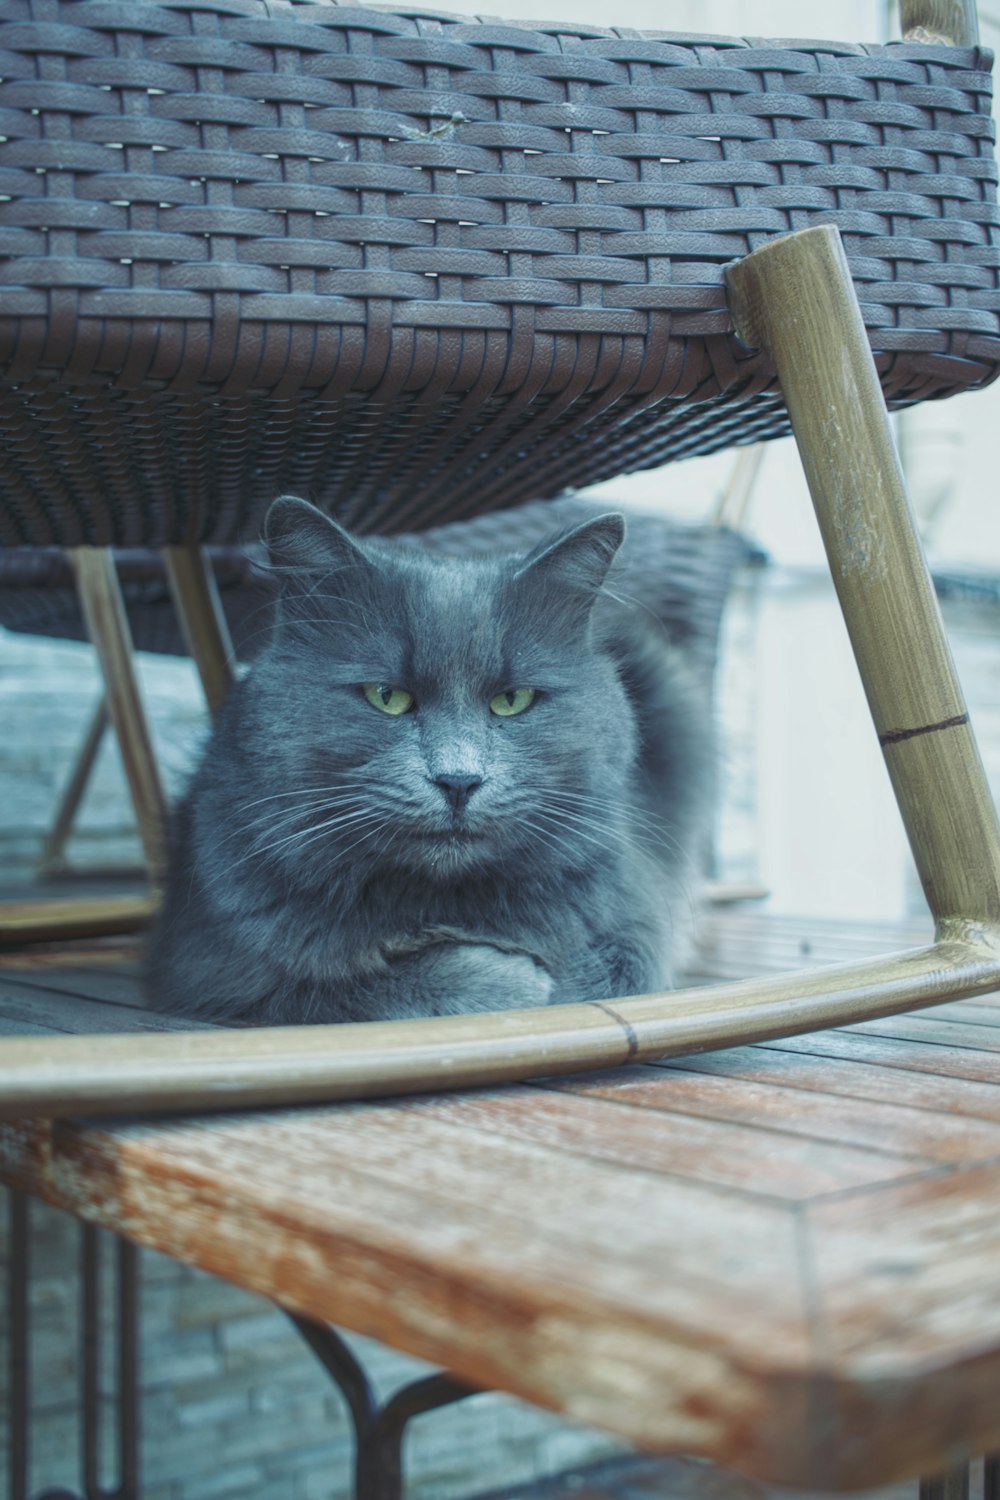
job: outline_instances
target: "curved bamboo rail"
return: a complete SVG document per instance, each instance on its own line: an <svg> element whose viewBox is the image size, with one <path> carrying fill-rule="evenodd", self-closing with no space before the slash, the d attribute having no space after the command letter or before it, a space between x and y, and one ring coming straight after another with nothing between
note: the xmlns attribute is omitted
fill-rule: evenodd
<svg viewBox="0 0 1000 1500"><path fill-rule="evenodd" d="M4 1039L0 1063L0 1118L143 1111L202 1110L375 1097L499 1083L707 1051L854 1022L987 991L1000 985L1000 944L945 942L856 964L701 989L539 1009L394 1022L217 1031Z"/></svg>

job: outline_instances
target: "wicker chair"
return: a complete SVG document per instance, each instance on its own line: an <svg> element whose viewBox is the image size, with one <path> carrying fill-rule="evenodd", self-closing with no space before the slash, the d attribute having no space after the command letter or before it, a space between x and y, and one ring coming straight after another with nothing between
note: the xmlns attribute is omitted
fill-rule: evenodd
<svg viewBox="0 0 1000 1500"><path fill-rule="evenodd" d="M153 546L232 542L252 535L278 487L304 492L358 530L417 529L789 429L771 359L735 341L722 268L777 235L823 223L840 229L890 407L981 385L995 376L999 346L989 76L979 51L914 44L773 46L730 39L514 25L338 6L326 0L143 0L109 7L103 0L4 0L0 227L3 379L0 545Z"/></svg>
<svg viewBox="0 0 1000 1500"><path fill-rule="evenodd" d="M867 350L890 408L983 385L996 376L1000 354L1000 298L988 60L975 43L968 4L903 3L913 40L889 46L766 43L555 25L521 25L305 0L3 0L0 4L0 246L4 254L0 330L0 545L68 548L152 853L163 806L129 659L128 627L108 547L163 547L186 626L224 683L226 655L201 547L252 538L279 488L305 493L358 531L422 529L685 456L782 434L795 424L882 739L934 911L954 945L851 980L851 1003L901 1007L929 997L963 993L996 982L1000 876L997 830L907 510ZM788 980L787 1027L829 1022L829 984ZM944 828L934 785L959 809ZM653 1004L650 1035L664 1045L663 1014ZM935 762L942 727L953 731L944 764ZM567 1016L567 1056L581 1056ZM900 642L919 642L919 671ZM942 13L959 29L933 36ZM687 1013L674 996L670 1026ZM518 1067L535 1065L527 1040Z"/></svg>

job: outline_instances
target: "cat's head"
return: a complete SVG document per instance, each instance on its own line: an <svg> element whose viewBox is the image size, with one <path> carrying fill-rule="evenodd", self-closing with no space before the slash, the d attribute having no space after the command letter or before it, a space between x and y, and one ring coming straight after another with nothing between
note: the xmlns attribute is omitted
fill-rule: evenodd
<svg viewBox="0 0 1000 1500"><path fill-rule="evenodd" d="M593 607L625 530L620 515L597 516L520 557L440 559L407 544L353 537L306 502L282 496L269 511L265 534L282 593L275 641L256 668L253 701L276 810L288 831L281 857L307 859L312 867L347 859L363 870L395 868L438 880L499 868L507 861L534 860L565 866L586 864L603 847L636 754L634 717L613 660L592 628Z"/></svg>

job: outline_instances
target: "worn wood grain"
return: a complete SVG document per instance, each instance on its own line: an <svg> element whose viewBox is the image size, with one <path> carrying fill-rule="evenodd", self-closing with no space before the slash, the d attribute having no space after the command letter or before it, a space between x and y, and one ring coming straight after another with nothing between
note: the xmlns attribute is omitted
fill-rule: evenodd
<svg viewBox="0 0 1000 1500"><path fill-rule="evenodd" d="M0 1035L9 1034L24 1024L31 1024L32 1033L73 1035L84 1032L90 1035L143 1034L154 1032L178 1032L215 1030L209 1023L185 1021L153 1011L146 1007L95 1000L79 993L70 995L36 985L20 985L9 976L0 975Z"/></svg>
<svg viewBox="0 0 1000 1500"><path fill-rule="evenodd" d="M845 1029L868 1035L926 1042L934 1046L957 1047L988 1052L1000 1052L1000 1030L983 1025L911 1015L885 1017L875 1021L862 1021ZM996 1068L1000 1077L1000 1060Z"/></svg>
<svg viewBox="0 0 1000 1500"><path fill-rule="evenodd" d="M914 1426L907 1451L899 1454L899 1474L919 1468L928 1473L997 1446L997 1344L1000 1337L1000 1166L992 1165L816 1205L808 1210L805 1246L837 1420L857 1432L914 1387L914 1373L919 1372L912 1408ZM837 1377L849 1369L853 1380L842 1384Z"/></svg>
<svg viewBox="0 0 1000 1500"><path fill-rule="evenodd" d="M1000 1069L995 1081L976 1081L970 1078L945 1076L879 1062L877 1049L867 1060L851 1061L823 1048L827 1033L820 1033L810 1052L777 1046L737 1048L701 1057L659 1065L665 1069L706 1074L721 1080L743 1080L795 1090L821 1093L837 1104L844 1098L891 1108L918 1109L932 1129L940 1123L940 1116L964 1115L1000 1122Z"/></svg>
<svg viewBox="0 0 1000 1500"><path fill-rule="evenodd" d="M33 1141L23 1126L17 1148L35 1186L71 1210L302 1309L447 1364L470 1380L503 1387L658 1446L723 1453L768 1471L788 1444L786 1421L805 1422L800 1371L809 1346L804 1309L796 1291L797 1246L794 1224L782 1209L678 1182L656 1192L650 1174L592 1161L583 1178L564 1159L530 1143L454 1127L390 1106L354 1105L331 1112L288 1112L272 1121L230 1119L187 1126L37 1127L47 1138ZM780 1306L768 1305L767 1285L782 1286ZM17 1162L3 1169L16 1180ZM774 1374L762 1379L761 1360Z"/></svg>
<svg viewBox="0 0 1000 1500"><path fill-rule="evenodd" d="M966 1047L929 1045L925 1041L891 1038L843 1029L825 1032L814 1037L781 1039L765 1045L783 1053L805 1053L821 1057L834 1057L860 1062L874 1062L884 1067L996 1085L1000 1071L995 1054Z"/></svg>
<svg viewBox="0 0 1000 1500"><path fill-rule="evenodd" d="M980 998L947 1003L928 1009L925 1014L928 1020L940 1020L959 1021L971 1025L1000 1026L1000 996L987 996Z"/></svg>
<svg viewBox="0 0 1000 1500"><path fill-rule="evenodd" d="M857 1162L850 1152L834 1151L840 1171L854 1166L861 1175L866 1163L870 1181L894 1176L897 1169L891 1158L900 1155L916 1163L972 1161L1000 1153L1000 1087L995 1090L993 1121L956 1117L895 1099L883 1075L877 1092L866 1098L851 1099L824 1091L810 1094L797 1084L797 1067L786 1068L787 1084L760 1068L754 1075L753 1064L703 1073L680 1064L670 1068L645 1067L552 1084L587 1098L619 1099L635 1107L754 1127L755 1138L748 1151L757 1164L771 1152L781 1153L788 1136L813 1143L806 1158L810 1192L822 1193L822 1158L815 1153L819 1142L861 1149L863 1155ZM763 1184L756 1173L750 1180L754 1191ZM775 1133L776 1139L755 1135L761 1129ZM729 1054L718 1054L724 1065Z"/></svg>
<svg viewBox="0 0 1000 1500"><path fill-rule="evenodd" d="M844 1312L823 1302L824 1272L803 1265L792 1207L670 1175L669 1160L624 1164L596 1138L576 1142L557 1116L555 1136L526 1130L504 1091L446 1101L414 1100L169 1125L7 1127L16 1137L3 1172L75 1211L316 1315L328 1317L445 1363L464 1375L610 1425L643 1443L699 1451L768 1479L806 1484L874 1483L902 1472L912 1453L908 1428L924 1400L925 1361L892 1351L893 1320L882 1312L882 1352L896 1361L889 1400L882 1367L853 1366L849 1337L832 1364L829 1318L865 1321L849 1299L852 1278L830 1269ZM956 1401L978 1401L980 1385L1000 1375L1000 1266L989 1230L982 1260L965 1244L962 1276L934 1284L909 1308L907 1282L891 1272L896 1321L909 1348L933 1347L939 1325L948 1329L948 1363ZM842 1205L865 1201L862 1230L876 1259L888 1242L883 1210L939 1202L946 1182L960 1205L963 1188L981 1191L980 1167L946 1177L934 1169L905 1180L910 1164L896 1162L897 1178L836 1194L824 1225L842 1225ZM952 1315L974 1261L978 1272L974 1314ZM637 1142L647 1134L650 1112L605 1103L605 1113L633 1119ZM864 1428L843 1425L857 1406L865 1410ZM962 1215L952 1213L951 1237L963 1242ZM854 1302L867 1300L863 1281L854 1281ZM993 1441L1000 1417L992 1405Z"/></svg>
<svg viewBox="0 0 1000 1500"><path fill-rule="evenodd" d="M155 899L147 897L120 897L103 900L73 899L41 899L33 901L0 901L0 949L72 938L85 938L139 931L147 927L156 909Z"/></svg>
<svg viewBox="0 0 1000 1500"><path fill-rule="evenodd" d="M62 996L68 1001L73 997L83 997L113 1005L122 1005L141 1008L143 1004L140 979L136 966L127 962L118 962L84 968L78 963L57 966L38 963L27 968L16 964L0 966L0 984L8 981L16 983L19 989L36 989Z"/></svg>
<svg viewBox="0 0 1000 1500"><path fill-rule="evenodd" d="M631 1069L618 1072L611 1082L585 1081L569 1092L523 1089L460 1095L409 1103L408 1109L430 1112L434 1118L467 1128L478 1127L568 1153L575 1167L578 1157L615 1162L654 1173L725 1187L740 1193L794 1201L920 1172L931 1166L933 1158L911 1143L904 1162L876 1147L871 1136L863 1149L844 1141L823 1141L819 1132L772 1129L763 1110L740 1117L719 1108L713 1117L709 1109L684 1113L684 1102L664 1103L670 1080L656 1079L652 1086L659 1095L654 1111L635 1116L649 1105L649 1085ZM987 1144L1000 1154L1000 1129Z"/></svg>

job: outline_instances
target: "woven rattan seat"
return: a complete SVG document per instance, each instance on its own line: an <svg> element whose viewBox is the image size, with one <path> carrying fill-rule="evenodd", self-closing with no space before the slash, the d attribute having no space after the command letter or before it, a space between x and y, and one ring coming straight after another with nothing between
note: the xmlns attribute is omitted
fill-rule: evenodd
<svg viewBox="0 0 1000 1500"><path fill-rule="evenodd" d="M1000 352L989 55L970 48L789 43L498 22L298 0L2 0L0 7L0 433L0 542L17 545L227 543L252 533L277 489L304 491L358 529L413 529L786 430L786 417L768 360L737 342L724 296L723 265L785 231L834 222L842 233L886 395L895 406L990 381Z"/></svg>

